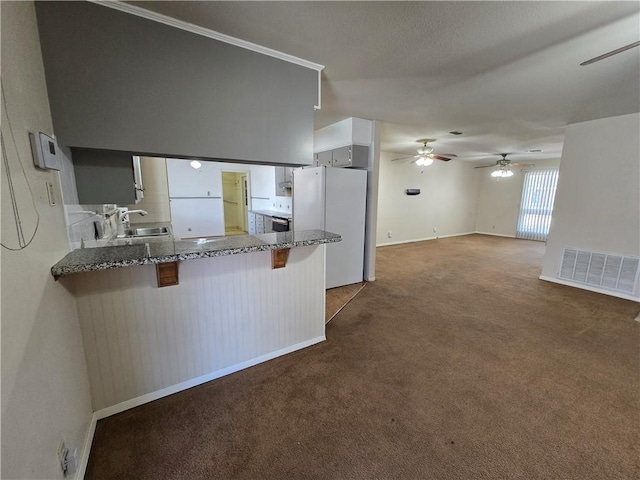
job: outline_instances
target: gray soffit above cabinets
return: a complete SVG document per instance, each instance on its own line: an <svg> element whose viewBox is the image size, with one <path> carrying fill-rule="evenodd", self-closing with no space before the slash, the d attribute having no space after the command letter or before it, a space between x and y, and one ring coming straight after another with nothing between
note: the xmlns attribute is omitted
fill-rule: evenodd
<svg viewBox="0 0 640 480"><path fill-rule="evenodd" d="M60 144L68 146L123 151L150 155L217 159L231 161L288 165L307 165L312 163L314 107L318 102L318 71L313 69L127 13L86 2L35 2L48 91L55 132Z"/></svg>

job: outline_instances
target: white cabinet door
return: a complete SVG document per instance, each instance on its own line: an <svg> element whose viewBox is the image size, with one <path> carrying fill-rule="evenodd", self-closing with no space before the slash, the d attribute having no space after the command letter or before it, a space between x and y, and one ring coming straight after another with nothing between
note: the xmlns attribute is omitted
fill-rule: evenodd
<svg viewBox="0 0 640 480"><path fill-rule="evenodd" d="M315 229L325 230L325 179L327 167L325 166L311 168L295 169L293 172L293 223L294 231L312 230ZM342 232L333 232L339 234Z"/></svg>
<svg viewBox="0 0 640 480"><path fill-rule="evenodd" d="M255 198L265 199L269 199L275 195L274 183L275 167L271 166L251 165L250 168L251 196Z"/></svg>
<svg viewBox="0 0 640 480"><path fill-rule="evenodd" d="M256 220L257 214L253 213L254 212L249 212L248 215L249 218L248 233L253 235L257 233L256 226Z"/></svg>
<svg viewBox="0 0 640 480"><path fill-rule="evenodd" d="M169 191L169 196L175 198L201 198L222 197L222 191L220 166L214 162L200 161L201 167L197 170L190 166L190 161L182 159L174 159L168 158L166 162Z"/></svg>
<svg viewBox="0 0 640 480"><path fill-rule="evenodd" d="M170 202L173 233L175 237L184 238L214 236L220 236L225 234L224 226L223 207L222 199L175 199L171 198Z"/></svg>

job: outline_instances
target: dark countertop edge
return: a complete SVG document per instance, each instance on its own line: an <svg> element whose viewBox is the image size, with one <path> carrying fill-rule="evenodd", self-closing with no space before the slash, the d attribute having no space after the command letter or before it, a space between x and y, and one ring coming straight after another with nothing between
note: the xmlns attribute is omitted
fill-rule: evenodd
<svg viewBox="0 0 640 480"><path fill-rule="evenodd" d="M121 260L116 260L109 262L101 262L61 266L54 265L51 269L51 273L56 280L62 276L93 271L144 265L166 263L203 258L207 258L274 250L286 249L298 247L320 245L330 243L336 243L341 241L343 237L337 236L311 240L303 240L273 244L269 244L245 247L239 247L216 250L192 252L175 254L152 257L142 257L137 259Z"/></svg>

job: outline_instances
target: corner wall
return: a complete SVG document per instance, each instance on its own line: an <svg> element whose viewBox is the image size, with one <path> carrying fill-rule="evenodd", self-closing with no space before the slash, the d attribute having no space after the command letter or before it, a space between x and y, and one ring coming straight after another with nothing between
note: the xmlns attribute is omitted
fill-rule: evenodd
<svg viewBox="0 0 640 480"><path fill-rule="evenodd" d="M573 247L586 250L640 256L640 114L636 113L586 122L567 126L552 223L547 245L541 279L556 281L558 267L565 247ZM637 289L634 297L640 298Z"/></svg>
<svg viewBox="0 0 640 480"><path fill-rule="evenodd" d="M33 166L28 132L37 131L52 133L52 127L33 2L1 2L2 68L2 135L18 207L27 241L37 231L28 247L20 251L1 250L2 393L1 399L2 419L1 478L57 479L63 477L56 451L61 440L70 448L77 447L81 457L92 414L87 371L75 300L65 288L54 280L49 269L69 251L58 172L38 170ZM2 165L2 244L13 248L19 248L6 168ZM44 182L53 182L57 205L50 207Z"/></svg>
<svg viewBox="0 0 640 480"><path fill-rule="evenodd" d="M515 238L520 208L524 179L524 174L520 169L514 168L514 177L497 180L489 175L493 169L488 168L475 170L478 177L479 185L476 226L475 230L479 233L511 237ZM560 163L560 159L553 160L533 161L534 166L529 170L540 170L548 168L557 168Z"/></svg>

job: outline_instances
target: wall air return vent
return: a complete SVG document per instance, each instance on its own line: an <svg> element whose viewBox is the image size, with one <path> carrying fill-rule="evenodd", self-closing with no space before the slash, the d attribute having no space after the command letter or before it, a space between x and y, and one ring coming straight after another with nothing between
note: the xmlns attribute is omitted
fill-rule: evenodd
<svg viewBox="0 0 640 480"><path fill-rule="evenodd" d="M638 280L640 261L638 257L586 251L570 248L565 248L558 274L558 278L578 283L620 292L628 294L634 294Z"/></svg>

